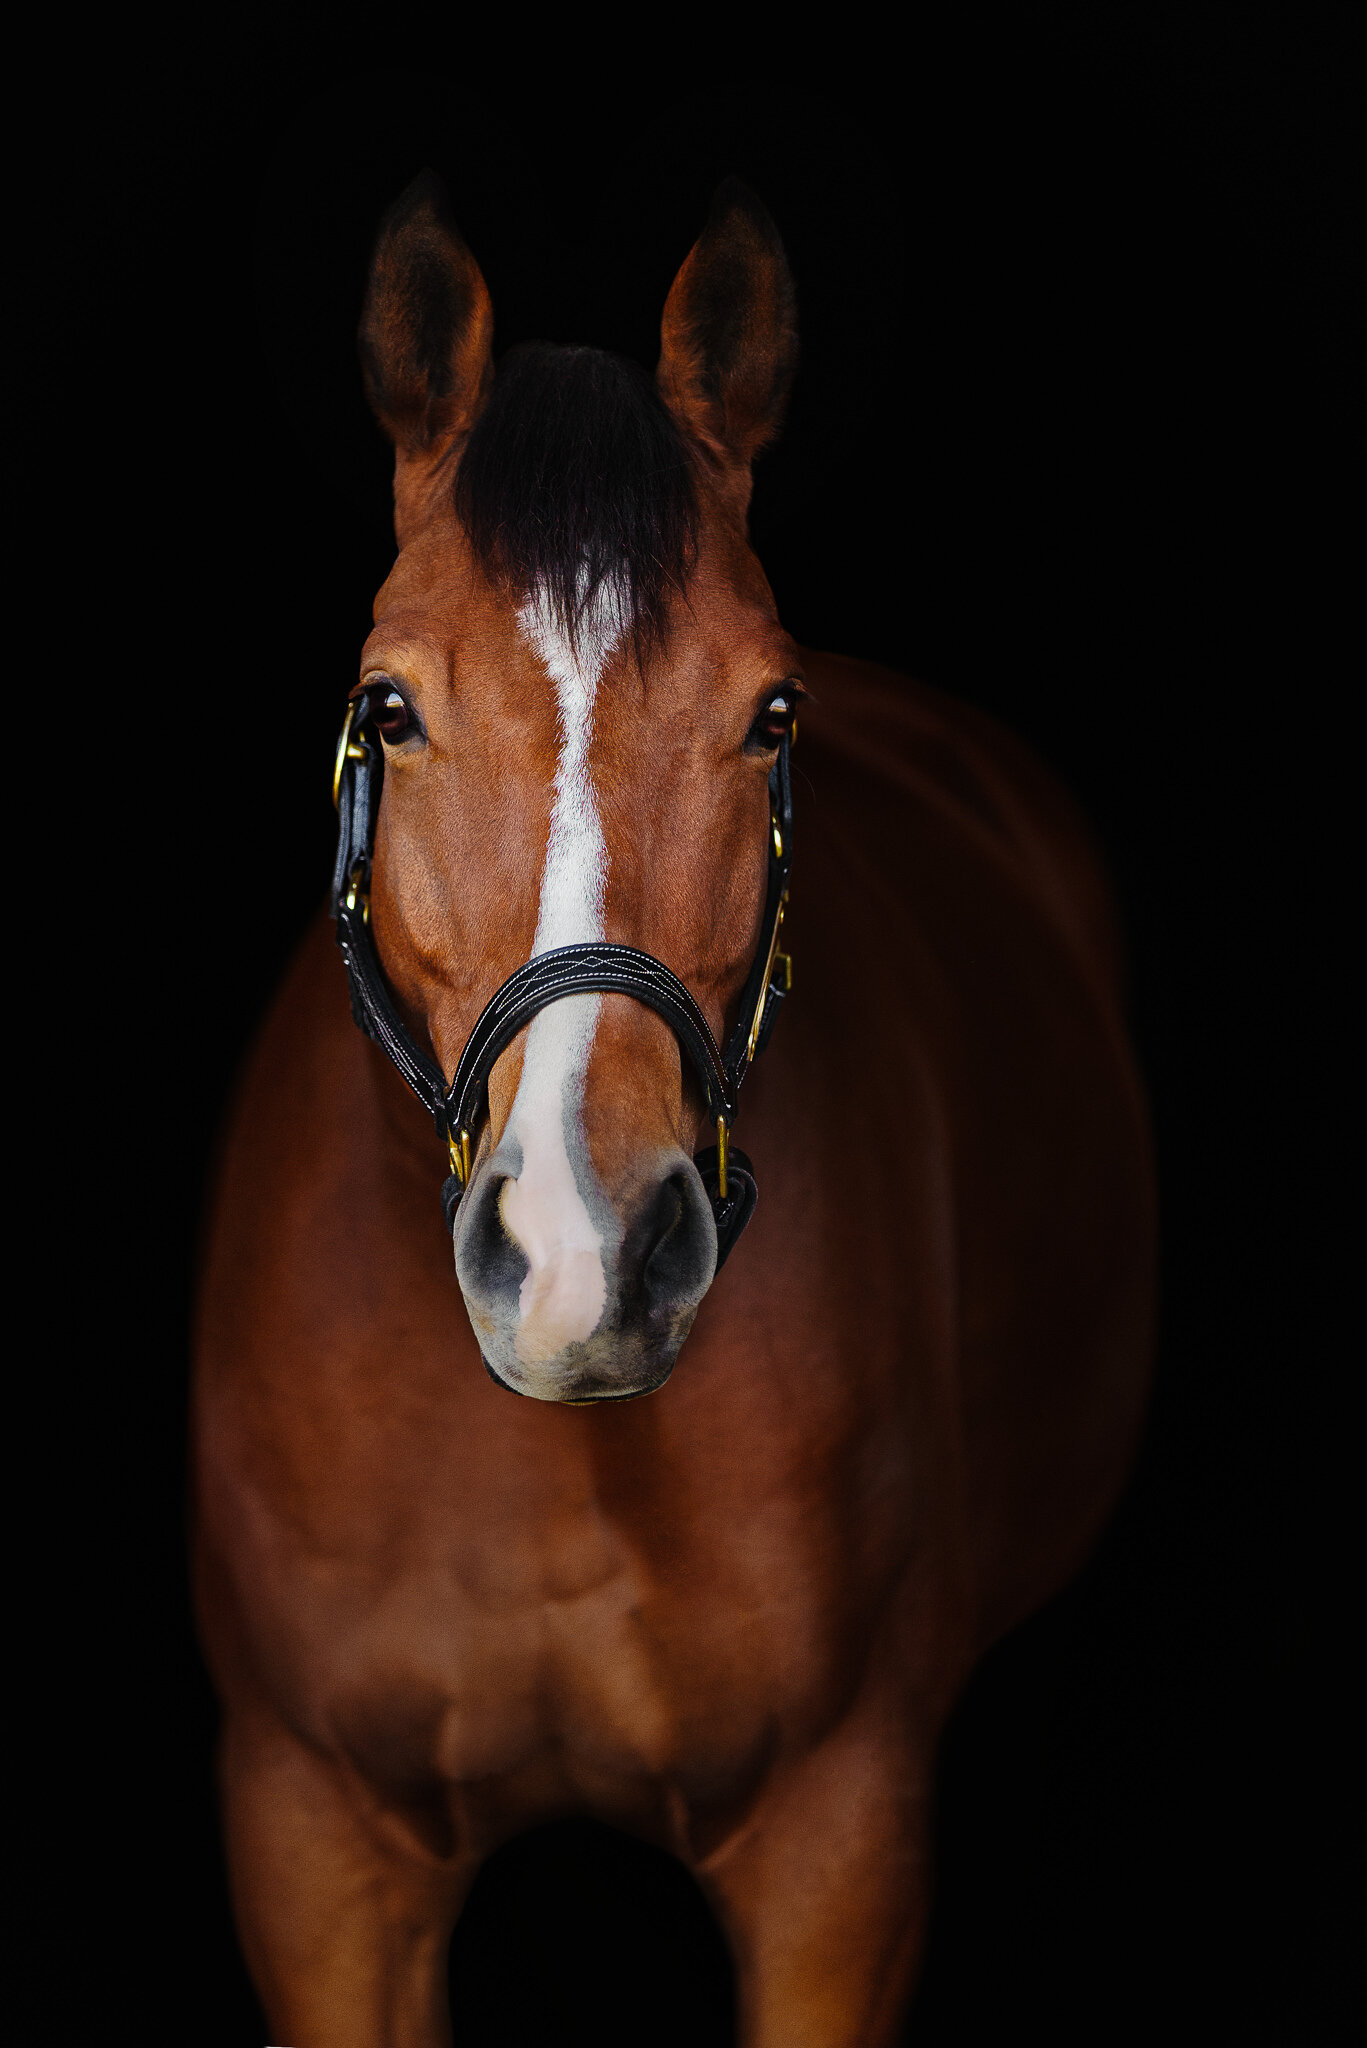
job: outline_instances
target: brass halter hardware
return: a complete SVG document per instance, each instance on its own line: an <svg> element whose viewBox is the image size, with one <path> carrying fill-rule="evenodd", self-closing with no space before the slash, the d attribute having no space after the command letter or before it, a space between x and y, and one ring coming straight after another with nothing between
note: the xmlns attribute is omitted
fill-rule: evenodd
<svg viewBox="0 0 1367 2048"><path fill-rule="evenodd" d="M785 979L785 992L792 986L792 965L790 956L779 952L778 943L788 901L788 892L785 888L773 927L763 978L747 1041L747 1059L753 1059L768 999L769 989L776 961L781 959L784 963ZM774 841L781 846L781 836L776 821L774 827Z"/></svg>
<svg viewBox="0 0 1367 2048"><path fill-rule="evenodd" d="M716 1124L718 1147L718 1192L723 1200L727 1197L728 1124L724 1116L718 1116Z"/></svg>
<svg viewBox="0 0 1367 2048"><path fill-rule="evenodd" d="M365 749L351 741L350 736L359 700L353 699L348 704L336 752L332 785L332 798L334 809L340 809L340 786L345 764L348 759L360 761L365 759Z"/></svg>
<svg viewBox="0 0 1367 2048"><path fill-rule="evenodd" d="M462 1188L468 1184L471 1167L471 1138L468 1129L462 1128L458 1137L448 1130L447 1139L451 1168Z"/></svg>
<svg viewBox="0 0 1367 2048"><path fill-rule="evenodd" d="M363 863L358 862L351 871L344 900L346 911L354 913L359 905L363 923L368 925L370 917L370 905L368 892L363 887L364 868ZM361 749L352 749L353 753L360 753Z"/></svg>

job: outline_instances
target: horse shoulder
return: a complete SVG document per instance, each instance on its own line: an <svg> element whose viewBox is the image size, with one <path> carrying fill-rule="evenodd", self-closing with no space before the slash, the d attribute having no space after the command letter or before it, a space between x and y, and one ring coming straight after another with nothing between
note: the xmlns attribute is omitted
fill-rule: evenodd
<svg viewBox="0 0 1367 2048"><path fill-rule="evenodd" d="M430 1475L416 1468L417 1448L450 1434L452 1389L484 1377L454 1276L437 1194L442 1163L430 1122L352 1020L330 921L321 915L306 934L250 1050L225 1123L207 1220L195 1336L194 1441L202 1568L219 1590L203 1604L210 1655L248 1654L247 1646L227 1640L248 1612L257 1642L249 1654L310 1659L374 1589L373 1561L393 1555L392 1533L413 1520L412 1502ZM290 1616L309 1615L310 1650Z"/></svg>
<svg viewBox="0 0 1367 2048"><path fill-rule="evenodd" d="M1028 749L979 712L872 664L822 654L807 664L814 696L805 812L813 821L794 868L794 950L808 891L812 997L845 1085L844 1125L866 1151L848 1177L868 1181L901 1152L908 1191L898 1228L909 1242L941 1236L942 1320L952 1328L953 1392L984 1640L1034 1606L1075 1569L1121 1486L1136 1440L1150 1374L1154 1207L1149 1132L1123 1014L1120 946L1105 875L1074 803Z"/></svg>

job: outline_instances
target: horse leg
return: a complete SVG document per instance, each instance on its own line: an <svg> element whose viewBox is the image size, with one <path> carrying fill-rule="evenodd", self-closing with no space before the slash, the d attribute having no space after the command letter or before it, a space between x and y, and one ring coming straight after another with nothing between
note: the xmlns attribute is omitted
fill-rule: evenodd
<svg viewBox="0 0 1367 2048"><path fill-rule="evenodd" d="M732 1943L739 1985L740 2048L887 2048L896 2038L919 1958L927 1899L929 1745L918 1741L895 1716L871 1712L867 1704L858 1707L813 1753L774 1774L740 1833L698 1867Z"/></svg>
<svg viewBox="0 0 1367 2048"><path fill-rule="evenodd" d="M246 1960L268 2015L272 2041L294 2048L449 2048L451 2038L447 1989L447 1955L450 1932L474 1872L474 1862L439 1865L390 1845L367 1825L335 1767L279 1728L229 1722L222 1753L225 1828L235 1911Z"/></svg>

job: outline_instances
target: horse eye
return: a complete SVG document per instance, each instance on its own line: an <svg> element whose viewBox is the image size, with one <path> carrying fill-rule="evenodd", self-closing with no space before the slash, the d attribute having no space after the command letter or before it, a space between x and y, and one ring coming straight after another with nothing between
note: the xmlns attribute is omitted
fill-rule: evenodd
<svg viewBox="0 0 1367 2048"><path fill-rule="evenodd" d="M796 691L781 690L775 693L756 718L747 737L747 747L769 752L778 746L792 725L796 708Z"/></svg>
<svg viewBox="0 0 1367 2048"><path fill-rule="evenodd" d="M404 738L413 727L413 719L406 701L398 691L391 689L377 705L372 714L374 723L383 740L392 744Z"/></svg>

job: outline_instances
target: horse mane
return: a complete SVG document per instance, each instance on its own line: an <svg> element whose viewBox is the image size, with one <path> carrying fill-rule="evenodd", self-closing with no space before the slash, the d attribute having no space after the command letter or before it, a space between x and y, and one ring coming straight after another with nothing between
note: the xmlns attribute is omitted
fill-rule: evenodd
<svg viewBox="0 0 1367 2048"><path fill-rule="evenodd" d="M572 644L603 586L622 612L621 627L633 637L638 661L663 634L668 589L682 589L696 549L697 505L689 454L683 437L648 376L637 365L597 349L534 342L511 350L498 367L491 392L461 455L454 488L457 512L485 569L541 602Z"/></svg>

